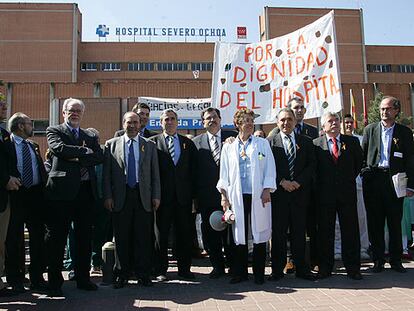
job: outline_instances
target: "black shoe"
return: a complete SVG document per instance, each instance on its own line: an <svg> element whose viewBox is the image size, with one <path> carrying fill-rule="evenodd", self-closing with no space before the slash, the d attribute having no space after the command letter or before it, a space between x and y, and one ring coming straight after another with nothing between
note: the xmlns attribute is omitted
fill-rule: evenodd
<svg viewBox="0 0 414 311"><path fill-rule="evenodd" d="M117 277L113 285L114 290L115 289L119 289L122 288L126 285L127 281L122 277Z"/></svg>
<svg viewBox="0 0 414 311"><path fill-rule="evenodd" d="M264 284L264 275L259 275L261 276L254 276L254 283L258 285L260 285Z"/></svg>
<svg viewBox="0 0 414 311"><path fill-rule="evenodd" d="M355 280L362 280L363 278L360 272L350 272L348 273L347 274L348 278Z"/></svg>
<svg viewBox="0 0 414 311"><path fill-rule="evenodd" d="M407 271L403 266L401 262L397 262L399 263L393 263L389 265L391 265L391 269L392 269L397 272L402 273L406 273Z"/></svg>
<svg viewBox="0 0 414 311"><path fill-rule="evenodd" d="M190 271L187 271L183 272L179 271L178 274L179 277L184 279L187 280L191 280L195 279L195 275Z"/></svg>
<svg viewBox="0 0 414 311"><path fill-rule="evenodd" d="M375 261L374 264L375 265L368 270L374 273L379 273L383 271L384 271L384 263L383 263L379 261Z"/></svg>
<svg viewBox="0 0 414 311"><path fill-rule="evenodd" d="M316 276L310 272L300 273L296 272L296 278L304 279L305 280L314 281L316 280Z"/></svg>
<svg viewBox="0 0 414 311"><path fill-rule="evenodd" d="M90 281L86 281L88 282L83 282L79 283L78 281L77 286L77 288L81 290L90 291L94 291L98 289L98 286L94 283Z"/></svg>
<svg viewBox="0 0 414 311"><path fill-rule="evenodd" d="M0 297L9 297L14 296L20 294L11 289L9 289L5 287L0 290Z"/></svg>
<svg viewBox="0 0 414 311"><path fill-rule="evenodd" d="M23 284L24 283L13 283L15 284L10 284L11 289L15 292L19 294L27 292L26 291L26 290Z"/></svg>
<svg viewBox="0 0 414 311"><path fill-rule="evenodd" d="M231 284L235 284L249 280L248 279L248 277L244 276L246 277L235 276L231 278L230 283Z"/></svg>
<svg viewBox="0 0 414 311"><path fill-rule="evenodd" d="M60 288L58 289L49 289L49 291L47 293L48 296L51 297L64 297L62 290Z"/></svg>
<svg viewBox="0 0 414 311"><path fill-rule="evenodd" d="M45 280L41 280L35 283L33 281L30 285L30 290L36 292L43 292L48 290L49 288L48 284Z"/></svg>
<svg viewBox="0 0 414 311"><path fill-rule="evenodd" d="M223 270L218 269L214 268L213 269L210 273L209 276L210 279L217 279L225 275L225 271Z"/></svg>
<svg viewBox="0 0 414 311"><path fill-rule="evenodd" d="M325 271L320 271L319 273L318 271L317 278L318 279L324 279L328 278L332 276L331 272Z"/></svg>
<svg viewBox="0 0 414 311"><path fill-rule="evenodd" d="M145 287L149 287L153 286L153 284L150 278L146 277L142 278L141 277L138 281L138 284L140 284Z"/></svg>
<svg viewBox="0 0 414 311"><path fill-rule="evenodd" d="M282 279L283 277L284 279L284 274L282 273L276 274L272 273L268 278L268 281L278 281Z"/></svg>

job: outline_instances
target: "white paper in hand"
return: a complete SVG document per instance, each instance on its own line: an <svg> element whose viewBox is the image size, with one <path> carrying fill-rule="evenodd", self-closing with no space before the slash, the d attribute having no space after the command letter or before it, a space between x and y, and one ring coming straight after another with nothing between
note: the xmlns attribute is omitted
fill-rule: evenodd
<svg viewBox="0 0 414 311"><path fill-rule="evenodd" d="M392 180L393 182L395 191L398 198L404 197L406 196L407 180L408 180L407 176L405 172L400 172L402 173L396 173L398 174L392 176Z"/></svg>

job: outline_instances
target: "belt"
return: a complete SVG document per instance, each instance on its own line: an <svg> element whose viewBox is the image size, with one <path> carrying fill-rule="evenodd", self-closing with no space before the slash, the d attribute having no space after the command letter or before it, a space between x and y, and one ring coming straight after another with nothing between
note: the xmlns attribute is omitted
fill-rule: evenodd
<svg viewBox="0 0 414 311"><path fill-rule="evenodd" d="M374 172L382 173L386 173L388 174L390 170L389 169L389 168L380 167L376 167L375 169L374 167Z"/></svg>

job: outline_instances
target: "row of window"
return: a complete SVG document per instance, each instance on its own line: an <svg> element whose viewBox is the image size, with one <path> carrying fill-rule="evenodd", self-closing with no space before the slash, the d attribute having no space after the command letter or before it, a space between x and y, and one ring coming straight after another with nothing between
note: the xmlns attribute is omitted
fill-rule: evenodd
<svg viewBox="0 0 414 311"><path fill-rule="evenodd" d="M387 73L391 72L406 73L414 73L414 65L412 64L402 64L398 65L384 64L368 64L367 67L368 72Z"/></svg>
<svg viewBox="0 0 414 311"><path fill-rule="evenodd" d="M80 63L80 71L119 71L123 70L132 71L188 71L191 66L191 71L199 70L200 71L213 71L213 63L147 63L139 62L137 63L126 63L128 64L120 63Z"/></svg>

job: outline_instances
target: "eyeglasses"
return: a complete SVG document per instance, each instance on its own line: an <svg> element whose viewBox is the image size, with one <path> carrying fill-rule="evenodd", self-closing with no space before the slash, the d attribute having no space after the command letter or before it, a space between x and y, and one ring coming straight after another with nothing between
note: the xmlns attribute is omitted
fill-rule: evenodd
<svg viewBox="0 0 414 311"><path fill-rule="evenodd" d="M79 109L69 109L71 110L67 110L65 111L72 114L75 113L79 114L83 113L83 110Z"/></svg>

